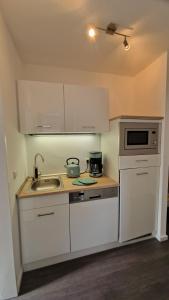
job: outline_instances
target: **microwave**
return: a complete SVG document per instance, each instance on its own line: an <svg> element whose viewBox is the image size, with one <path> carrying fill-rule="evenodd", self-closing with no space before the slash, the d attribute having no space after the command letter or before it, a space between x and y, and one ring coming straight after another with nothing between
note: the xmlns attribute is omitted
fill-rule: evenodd
<svg viewBox="0 0 169 300"><path fill-rule="evenodd" d="M120 145L119 154L124 156L125 155L139 155L158 154L159 152L159 123L135 122L121 122L120 125Z"/></svg>

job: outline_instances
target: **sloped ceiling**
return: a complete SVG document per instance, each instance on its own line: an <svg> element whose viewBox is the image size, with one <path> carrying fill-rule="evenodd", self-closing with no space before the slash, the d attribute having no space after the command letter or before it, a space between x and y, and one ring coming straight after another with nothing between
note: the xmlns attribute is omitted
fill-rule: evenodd
<svg viewBox="0 0 169 300"><path fill-rule="evenodd" d="M124 75L134 75L150 63L169 47L169 1L165 0L62 0L0 0L0 7L6 23L18 50L23 61L30 64L54 65L58 67L72 68L76 69L100 72L113 73ZM95 42L90 42L86 34L87 24L94 24L104 27L112 21L127 27L133 27L132 31L121 29L123 32L132 34L130 40L131 48L128 52L123 49L122 42L122 38L117 36L108 36L103 33L99 33Z"/></svg>

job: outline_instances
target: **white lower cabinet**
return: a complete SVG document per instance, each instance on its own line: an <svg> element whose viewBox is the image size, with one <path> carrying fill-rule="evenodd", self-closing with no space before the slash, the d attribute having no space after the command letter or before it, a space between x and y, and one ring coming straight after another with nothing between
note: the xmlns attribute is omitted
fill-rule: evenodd
<svg viewBox="0 0 169 300"><path fill-rule="evenodd" d="M146 168L141 168L121 170L120 173L120 238L119 238L121 242L127 241L136 238L152 233L155 228L155 211L157 203L157 199L159 179L159 167L150 167Z"/></svg>
<svg viewBox="0 0 169 300"><path fill-rule="evenodd" d="M33 262L43 259L52 257L70 252L70 247L69 224L69 204L59 205L39 208L28 210L21 210L20 213L21 244L22 246L22 256L23 264L27 264ZM20 201L25 201L21 199Z"/></svg>
<svg viewBox="0 0 169 300"><path fill-rule="evenodd" d="M104 199L100 199L69 204L69 193L63 193L56 195L31 197L19 200L20 220L21 243L22 253L22 261L24 266L43 260L76 251L83 250L97 246L107 244L118 241L118 225L119 203L118 195Z"/></svg>
<svg viewBox="0 0 169 300"><path fill-rule="evenodd" d="M70 221L71 243L71 251L76 251L85 249L117 241L118 239L118 196L113 198L104 199L100 200L96 200L70 204Z"/></svg>

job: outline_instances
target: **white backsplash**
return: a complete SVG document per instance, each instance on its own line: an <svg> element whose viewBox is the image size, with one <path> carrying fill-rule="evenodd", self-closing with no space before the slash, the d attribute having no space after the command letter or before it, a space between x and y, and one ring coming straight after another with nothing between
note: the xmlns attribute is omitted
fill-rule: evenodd
<svg viewBox="0 0 169 300"><path fill-rule="evenodd" d="M100 151L100 135L90 134L72 134L70 135L62 135L40 136L26 136L27 159L28 163L28 175L32 177L33 171L34 157L36 153L40 152L45 158L45 162L43 164L38 157L38 166L40 171L45 174L50 173L62 173L67 171L64 167L66 159L70 157L76 157L80 159L81 171L84 171L86 167L86 160L88 157L90 151Z"/></svg>

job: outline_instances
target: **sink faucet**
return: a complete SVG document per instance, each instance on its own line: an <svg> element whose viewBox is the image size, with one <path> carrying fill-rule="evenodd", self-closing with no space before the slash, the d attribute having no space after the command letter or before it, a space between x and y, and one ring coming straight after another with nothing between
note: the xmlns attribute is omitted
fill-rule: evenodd
<svg viewBox="0 0 169 300"><path fill-rule="evenodd" d="M34 159L34 173L33 180L37 180L39 176L39 174L37 165L37 161L38 155L41 159L43 163L44 162L44 158L41 153L36 153Z"/></svg>

